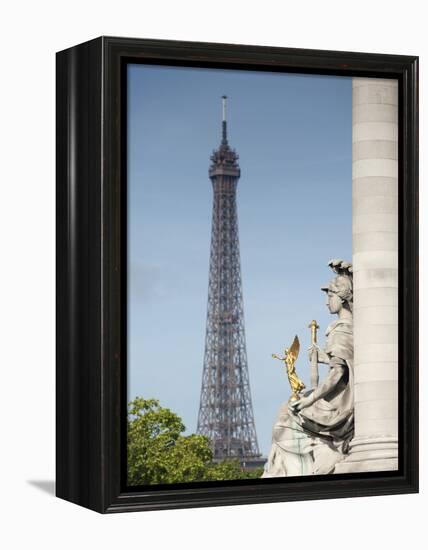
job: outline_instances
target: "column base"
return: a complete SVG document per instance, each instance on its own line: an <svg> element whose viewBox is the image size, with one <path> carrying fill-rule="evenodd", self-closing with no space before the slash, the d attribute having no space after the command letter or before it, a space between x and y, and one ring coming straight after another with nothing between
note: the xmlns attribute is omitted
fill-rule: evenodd
<svg viewBox="0 0 428 550"><path fill-rule="evenodd" d="M346 458L335 466L334 473L347 473L370 472L398 470L398 443L396 437L384 436L386 437L360 438L354 439L350 444L350 452Z"/></svg>

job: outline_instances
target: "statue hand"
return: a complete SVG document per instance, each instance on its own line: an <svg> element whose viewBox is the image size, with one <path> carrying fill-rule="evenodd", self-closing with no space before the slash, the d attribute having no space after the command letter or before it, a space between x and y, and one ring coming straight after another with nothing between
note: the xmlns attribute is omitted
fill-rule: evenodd
<svg viewBox="0 0 428 550"><path fill-rule="evenodd" d="M300 400L289 403L289 407L293 413L297 413L303 409L308 407L313 404L312 394L308 397L302 397Z"/></svg>
<svg viewBox="0 0 428 550"><path fill-rule="evenodd" d="M318 344L312 344L308 349L309 361L312 362L314 353L316 356L318 364L319 363L328 363L329 359L327 355L323 349L318 346Z"/></svg>

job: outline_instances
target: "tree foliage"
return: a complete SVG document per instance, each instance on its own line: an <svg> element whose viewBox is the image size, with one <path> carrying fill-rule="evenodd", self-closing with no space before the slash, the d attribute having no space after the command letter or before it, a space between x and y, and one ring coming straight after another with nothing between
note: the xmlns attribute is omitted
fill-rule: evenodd
<svg viewBox="0 0 428 550"><path fill-rule="evenodd" d="M187 436L181 435L186 428L179 416L167 408L161 407L158 400L138 397L129 404L128 415L128 484L133 485L164 484L203 481L242 479L261 476L261 469L249 472L243 470L238 460L229 460L213 464L209 438L194 434Z"/></svg>
<svg viewBox="0 0 428 550"><path fill-rule="evenodd" d="M204 474L206 462L210 460L212 456L207 438L199 435L182 436L185 427L180 418L169 409L161 407L156 399L149 399L137 398L129 405L128 428L128 480L130 484L146 484L173 483L191 481L201 478Z"/></svg>
<svg viewBox="0 0 428 550"><path fill-rule="evenodd" d="M217 463L207 464L204 480L209 481L213 481L232 480L239 479L260 478L263 472L263 467L248 471L243 469L238 459L230 459Z"/></svg>

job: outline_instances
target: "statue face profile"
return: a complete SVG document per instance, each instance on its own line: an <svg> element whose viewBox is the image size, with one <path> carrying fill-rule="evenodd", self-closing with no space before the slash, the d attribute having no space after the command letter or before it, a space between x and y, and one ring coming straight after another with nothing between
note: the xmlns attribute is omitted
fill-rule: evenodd
<svg viewBox="0 0 428 550"><path fill-rule="evenodd" d="M327 300L326 304L331 314L339 314L342 309L349 310L352 315L353 305L353 291L352 270L352 266L349 262L345 262L341 260L331 260L329 265L337 275L334 279L330 281L328 285L321 288L327 295Z"/></svg>
<svg viewBox="0 0 428 550"><path fill-rule="evenodd" d="M327 293L327 299L326 304L331 314L336 314L340 312L340 311L343 307L343 302L341 298L335 293L329 290Z"/></svg>

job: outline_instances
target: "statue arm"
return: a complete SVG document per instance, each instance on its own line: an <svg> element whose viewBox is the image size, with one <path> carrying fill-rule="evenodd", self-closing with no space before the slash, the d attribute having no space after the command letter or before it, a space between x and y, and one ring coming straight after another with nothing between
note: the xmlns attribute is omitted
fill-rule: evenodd
<svg viewBox="0 0 428 550"><path fill-rule="evenodd" d="M328 375L326 377L319 385L309 397L313 402L317 401L322 398L329 394L337 385L341 380L344 375L346 366L346 362L341 359L336 357L332 357L329 362L330 368Z"/></svg>
<svg viewBox="0 0 428 550"><path fill-rule="evenodd" d="M329 357L325 351L316 344L312 344L308 349L309 359L312 363L313 354L315 353L317 357L317 362L319 363L328 364L329 362Z"/></svg>
<svg viewBox="0 0 428 550"><path fill-rule="evenodd" d="M290 404L291 409L295 412L297 412L311 405L315 402L329 394L337 385L341 380L344 375L347 362L337 357L331 357L329 362L330 368L328 375L312 393L306 397L301 398L300 400Z"/></svg>

